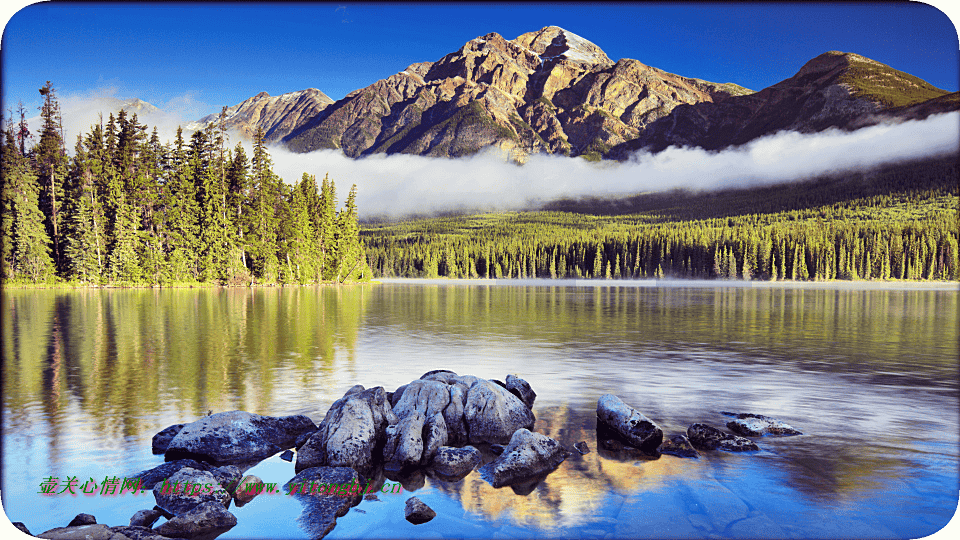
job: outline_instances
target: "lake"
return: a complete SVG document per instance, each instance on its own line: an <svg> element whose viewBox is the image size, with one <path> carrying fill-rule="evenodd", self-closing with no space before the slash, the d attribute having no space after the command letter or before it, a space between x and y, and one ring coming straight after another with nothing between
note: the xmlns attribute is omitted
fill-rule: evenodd
<svg viewBox="0 0 960 540"><path fill-rule="evenodd" d="M251 289L4 290L2 298L3 436L2 501L9 520L24 522L34 534L65 525L78 513L89 513L107 525L126 525L137 510L153 508L153 495L40 495L40 482L49 477L101 481L108 476L128 476L164 462L150 450L151 436L168 425L196 420L208 413L239 409L266 415L306 414L319 424L329 406L355 383L393 390L435 368L499 380L514 372L536 390L536 430L570 445L585 440L591 452L573 455L531 491L492 487L475 471L459 482L446 483L427 477L413 493L438 512L435 520L417 527L403 520L403 503L412 493L386 494L350 509L327 538L459 537L702 538L917 538L933 533L950 520L958 500L958 294L956 284L802 285L702 282L470 282L386 279L384 284ZM750 412L776 417L803 431L799 437L758 437L759 453L704 452L700 459L646 459L597 449L596 399L614 393L660 425L666 438L699 421L722 428L727 419L719 411ZM300 503L285 495L262 495L242 508L230 507L239 524L220 538L307 538L298 522ZM274 456L248 470L268 482L284 483L294 476L293 465Z"/></svg>

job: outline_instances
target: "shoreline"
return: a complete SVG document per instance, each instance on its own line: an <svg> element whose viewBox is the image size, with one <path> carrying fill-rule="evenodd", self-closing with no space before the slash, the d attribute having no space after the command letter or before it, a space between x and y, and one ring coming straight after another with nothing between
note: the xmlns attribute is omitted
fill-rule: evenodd
<svg viewBox="0 0 960 540"><path fill-rule="evenodd" d="M647 280L583 279L481 279L415 278L376 278L371 281L384 284L439 285L531 286L550 287L581 287L602 288L606 287L629 288L711 288L774 289L778 288L842 290L927 290L960 292L960 281L869 281L865 280L851 281L792 281L788 280L774 281L717 280L651 279Z"/></svg>

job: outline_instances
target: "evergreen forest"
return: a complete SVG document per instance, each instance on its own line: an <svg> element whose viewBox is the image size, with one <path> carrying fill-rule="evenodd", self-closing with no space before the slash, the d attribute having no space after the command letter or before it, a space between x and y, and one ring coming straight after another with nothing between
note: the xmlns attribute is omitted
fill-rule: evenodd
<svg viewBox="0 0 960 540"><path fill-rule="evenodd" d="M958 156L953 156L775 186L702 193L679 191L641 195L615 200L591 199L551 203L545 211L455 216L365 226L362 235L373 274L386 277L643 279L647 278L775 280L957 280L960 275L958 260Z"/></svg>
<svg viewBox="0 0 960 540"><path fill-rule="evenodd" d="M85 286L298 284L370 279L360 241L355 185L338 212L335 182L325 177L320 183L307 173L293 186L274 174L262 131L257 132L249 158L240 143L229 149L222 111L218 120L185 140L180 128L173 142L161 143L156 128L150 129L122 110L77 137L72 157L66 153L60 106L50 81L42 88L41 127L36 139L29 129L23 104L17 110L18 122L9 111L0 140L2 157L2 248L0 272L4 285L61 283Z"/></svg>

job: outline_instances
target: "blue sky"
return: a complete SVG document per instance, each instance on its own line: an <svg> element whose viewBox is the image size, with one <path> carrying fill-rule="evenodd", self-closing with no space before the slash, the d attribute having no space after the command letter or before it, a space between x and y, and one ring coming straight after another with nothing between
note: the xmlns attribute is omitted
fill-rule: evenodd
<svg viewBox="0 0 960 540"><path fill-rule="evenodd" d="M733 82L758 90L793 75L806 61L828 50L855 52L917 76L950 92L958 90L958 44L956 30L948 17L935 8L919 3L854 4L809 4L741 3L700 5L652 3L413 4L329 3L174 3L170 4L38 3L19 10L5 26L2 45L4 109L22 99L31 112L40 104L38 89L49 79L64 97L109 93L121 98L135 97L160 105L205 115L264 91L274 95L315 86L335 99L420 61L434 61L477 36L496 31L509 39L548 25L561 26L597 44L614 60L627 57L671 72L716 82Z"/></svg>

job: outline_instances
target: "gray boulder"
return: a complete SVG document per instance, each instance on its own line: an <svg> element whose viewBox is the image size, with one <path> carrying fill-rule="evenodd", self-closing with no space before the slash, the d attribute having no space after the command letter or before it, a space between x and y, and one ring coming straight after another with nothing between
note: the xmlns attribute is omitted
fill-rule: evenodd
<svg viewBox="0 0 960 540"><path fill-rule="evenodd" d="M52 529L38 535L36 537L52 540L129 540L127 537L114 531L106 525L100 524L92 524L69 527L61 527Z"/></svg>
<svg viewBox="0 0 960 540"><path fill-rule="evenodd" d="M412 524L416 525L428 522L436 516L436 512L416 497L412 497L405 502L405 519Z"/></svg>
<svg viewBox="0 0 960 540"><path fill-rule="evenodd" d="M210 462L217 465L255 462L294 446L299 435L317 428L308 417L301 415L278 417L263 416L243 411L231 411L211 415L184 426L171 441L165 454L166 461L187 458Z"/></svg>
<svg viewBox="0 0 960 540"><path fill-rule="evenodd" d="M661 428L641 413L626 404L617 396L610 394L605 394L598 399L597 410L598 423L601 423L612 431L629 445L646 452L655 452L662 442L663 434Z"/></svg>
<svg viewBox="0 0 960 540"><path fill-rule="evenodd" d="M96 524L97 522L95 516L89 514L81 513L74 517L72 521L66 526L71 527Z"/></svg>
<svg viewBox="0 0 960 540"><path fill-rule="evenodd" d="M183 514L175 517L156 528L156 532L164 536L182 538L190 540L211 540L235 526L237 522L236 517L226 509L223 504L211 500L200 504Z"/></svg>
<svg viewBox="0 0 960 540"><path fill-rule="evenodd" d="M457 448L446 446L441 446L434 455L430 463L430 469L443 479L449 481L456 481L461 479L482 463L482 455L480 451L471 446L466 446L461 448Z"/></svg>
<svg viewBox="0 0 960 540"><path fill-rule="evenodd" d="M230 500L230 495L227 490L222 487L217 479L211 472L198 470L187 467L176 472L172 477L157 484L153 489L153 493L159 507L176 516L184 514L199 505L208 502L216 502L225 508Z"/></svg>
<svg viewBox="0 0 960 540"><path fill-rule="evenodd" d="M146 490L152 490L155 485L172 476L181 469L188 467L199 470L211 471L216 468L212 465L191 459L179 459L181 460L169 461L151 469L142 471L131 477L134 479L140 479L141 483L141 489Z"/></svg>
<svg viewBox="0 0 960 540"><path fill-rule="evenodd" d="M568 451L556 440L539 433L535 433L525 429L518 429L512 436L508 445L497 459L481 468L480 472L487 481L497 488L552 471L568 456Z"/></svg>
<svg viewBox="0 0 960 540"><path fill-rule="evenodd" d="M297 473L313 467L323 466L336 467L352 467L366 475L374 469L380 456L376 454L386 438L386 428L399 422L392 410L382 387L361 390L356 385L330 407L316 432L308 439L298 451L295 469Z"/></svg>
<svg viewBox="0 0 960 540"><path fill-rule="evenodd" d="M136 512L130 519L130 526L151 528L150 527L161 517L162 513L154 509L144 509Z"/></svg>
<svg viewBox="0 0 960 540"><path fill-rule="evenodd" d="M687 437L683 435L676 435L667 440L663 441L659 449L659 453L673 455L679 457L699 458L700 456Z"/></svg>
<svg viewBox="0 0 960 540"><path fill-rule="evenodd" d="M186 424L175 424L162 430L153 436L152 441L152 454L164 454L173 438L179 433Z"/></svg>
<svg viewBox="0 0 960 540"><path fill-rule="evenodd" d="M752 451L758 451L759 447L752 441L743 437L722 432L718 429L708 425L699 423L695 423L690 426L687 431L687 436L695 448L706 450L713 450L718 449L731 452Z"/></svg>
<svg viewBox="0 0 960 540"><path fill-rule="evenodd" d="M532 409L534 403L537 395L526 381L509 373L506 377L506 389L518 397L528 408Z"/></svg>
<svg viewBox="0 0 960 540"><path fill-rule="evenodd" d="M145 526L115 526L110 528L111 530L122 535L129 540L175 540L162 535L150 528Z"/></svg>
<svg viewBox="0 0 960 540"><path fill-rule="evenodd" d="M423 434L425 419L422 413L414 411L399 422L386 428L386 442L383 452L383 456L386 468L393 470L403 469L419 465L423 452Z"/></svg>
<svg viewBox="0 0 960 540"><path fill-rule="evenodd" d="M536 419L530 409L518 398L504 388L490 381L481 379L475 381L469 388L463 416L468 432L468 443L507 443L519 428L531 429Z"/></svg>
<svg viewBox="0 0 960 540"><path fill-rule="evenodd" d="M313 467L301 472L283 486L284 493L288 493L300 502L302 509L298 522L309 537L317 540L324 537L335 527L337 518L346 514L352 506L359 504L363 493L345 494L331 493L329 489L323 489L319 486L360 484L360 477L352 467Z"/></svg>
<svg viewBox="0 0 960 540"><path fill-rule="evenodd" d="M727 428L740 435L751 437L756 437L766 435L786 436L801 435L802 433L791 426L780 420L766 416L748 413L730 413L724 412L725 415L734 417L736 418L726 424Z"/></svg>

